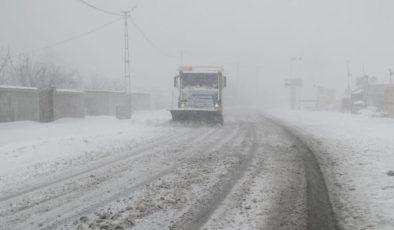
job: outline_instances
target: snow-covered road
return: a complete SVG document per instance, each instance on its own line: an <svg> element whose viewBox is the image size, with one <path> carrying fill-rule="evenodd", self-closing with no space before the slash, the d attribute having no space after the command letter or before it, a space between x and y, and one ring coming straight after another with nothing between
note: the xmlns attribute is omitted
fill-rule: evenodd
<svg viewBox="0 0 394 230"><path fill-rule="evenodd" d="M303 165L310 160L302 143L285 131L256 113L231 113L226 115L226 124L222 126L171 123L169 113L163 111L136 113L131 121L120 121L106 117L81 120L63 120L50 124L38 124L29 122L1 124L0 135L5 138L0 147L1 168L0 173L0 229L214 229L305 229L317 223L311 223L308 206L315 202L307 188L307 179L316 172ZM324 217L324 210L312 210ZM331 223L326 223L324 229L332 229Z"/></svg>

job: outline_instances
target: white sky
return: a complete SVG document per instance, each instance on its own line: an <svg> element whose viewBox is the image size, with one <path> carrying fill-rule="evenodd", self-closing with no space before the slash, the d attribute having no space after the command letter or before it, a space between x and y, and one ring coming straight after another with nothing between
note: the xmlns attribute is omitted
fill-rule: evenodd
<svg viewBox="0 0 394 230"><path fill-rule="evenodd" d="M303 78L306 86L319 85L332 86L338 88L338 97L346 86L346 60L350 60L353 76L361 75L363 64L367 74L379 77L382 83L388 80L388 68L394 68L394 1L388 0L219 0L85 0L92 4L111 11L119 12L137 5L137 9L133 12L134 18L150 39L160 47L160 52L147 43L131 24L130 28L132 55L133 86L135 90L160 92L164 95L169 94L173 77L180 62L179 57L180 50L185 50L185 64L217 64L224 65L229 79L229 91L238 95L245 95L244 101L256 96L264 102L287 99L287 92L283 86L283 80L290 76L290 57L301 56L303 60L295 66L295 75ZM13 53L24 53L74 36L117 19L115 17L101 13L82 4L77 0L0 0L0 47L10 46ZM53 60L76 68L85 75L98 74L115 78L123 78L123 25L121 21L89 35L59 46L30 53L30 55L47 60ZM236 62L239 67L239 76L236 75ZM169 54L172 58L161 53Z"/></svg>

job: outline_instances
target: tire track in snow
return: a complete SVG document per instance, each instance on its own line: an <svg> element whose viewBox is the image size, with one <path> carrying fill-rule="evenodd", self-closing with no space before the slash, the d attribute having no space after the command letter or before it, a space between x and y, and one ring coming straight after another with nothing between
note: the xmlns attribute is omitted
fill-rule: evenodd
<svg viewBox="0 0 394 230"><path fill-rule="evenodd" d="M86 207L82 210L76 213L68 212L72 215L70 215L61 220L57 219L53 224L46 225L45 230L53 229L62 224L68 223L74 220L83 215L87 215L97 210L98 208L103 207L113 202L121 197L126 197L134 192L139 189L140 189L156 180L172 173L179 167L184 164L187 164L187 158L185 162L181 162L150 177L140 182L131 186L125 188L124 190L114 194L98 202L92 204ZM193 155L197 153L204 153L208 151L212 152L233 141L236 137L239 131L239 127L237 126L229 132L221 128L215 129L215 132L210 133L203 138L199 140L194 140L192 149L187 149L184 155ZM48 224L48 221L44 221L45 224ZM206 145L202 145L203 142Z"/></svg>
<svg viewBox="0 0 394 230"><path fill-rule="evenodd" d="M146 146L141 147L127 154L118 157L109 161L103 162L97 165L94 165L86 169L81 170L77 172L45 182L27 189L26 190L22 190L16 193L11 194L0 197L0 203L22 196L27 194L56 184L61 183L67 180L72 179L81 175L86 174L91 172L102 168L107 167L112 164L126 160L132 157L137 157L142 155L153 148L156 148L166 143L170 140L177 137L184 135L182 134L177 134L168 136L163 139L161 138L158 140L154 141Z"/></svg>
<svg viewBox="0 0 394 230"><path fill-rule="evenodd" d="M182 132L174 135L168 136L165 138L161 137L157 140L152 143L149 143L144 146L130 152L121 156L110 161L102 162L98 165L95 165L79 172L74 173L71 175L66 175L57 180L51 180L41 184L29 189L3 197L3 199L0 199L0 204L10 200L15 199L22 196L26 196L27 194L31 193L48 188L55 185L64 183L69 180L71 181L86 174L94 174L95 171L104 170L107 168L119 163L120 164L124 163L127 160L136 160L142 157L150 151L154 153L156 148L162 148L166 144L170 144L170 140L175 138L179 138L182 140L190 140L196 137L193 135L186 135ZM59 194L53 198L61 197L63 195L68 194L68 192L64 192L64 194ZM206 135L210 133L202 134L202 135ZM41 200L44 201L51 199ZM215 130L209 130L213 132Z"/></svg>
<svg viewBox="0 0 394 230"><path fill-rule="evenodd" d="M109 204L104 207L100 206L102 211L110 210L111 220L116 225L125 220L118 219L120 215L127 215L129 209L124 208L137 205L135 203L143 202L144 206L149 207L142 213L138 213L139 218L149 219L154 215L165 212L168 218L173 218L172 212L174 208L178 210L182 213L186 208L179 209L179 205L189 207L190 202L185 203L181 202L181 203L176 202L171 204L178 206L177 208L165 205L168 197L162 198L163 194L177 194L176 199L180 199L180 193L185 195L190 194L190 186L196 183L195 180L200 175L206 173L206 165L212 163L210 156L217 155L218 150L223 150L223 146L227 147L239 144L239 139L244 136L243 129L240 133L240 129L239 124L224 128L221 132L216 134L209 144L199 146L194 151L190 151L191 155L183 160L179 167L173 169L173 171L160 177L140 190L128 192L126 192L127 197L133 197L146 194L139 198L138 198L130 203L129 199L120 198L123 200L123 209L118 207L118 204L114 202ZM167 180L168 178L175 183L168 187L163 187L161 182ZM71 224L71 225L62 226L56 225L60 228L61 227L67 229L77 229L79 226ZM162 225L154 227L150 226L141 227L138 229L164 229ZM90 224L95 224L95 215L90 215L90 219L94 221ZM79 219L70 219L69 223L76 221ZM156 201L160 203L155 202L150 204L148 202ZM166 206L167 206L167 209L161 209ZM197 192L196 197L200 196ZM201 184L205 187L205 183ZM161 208L157 208L160 204ZM99 219L96 219L98 221L103 221ZM212 165L207 167L209 168L213 166ZM149 200L144 201L145 198ZM200 162L197 166L197 162Z"/></svg>
<svg viewBox="0 0 394 230"><path fill-rule="evenodd" d="M83 215L87 215L92 212L97 211L98 208L103 207L113 202L121 197L125 197L140 189L156 180L174 172L177 168L186 163L186 162L180 162L169 168L159 172L152 176L142 181L122 189L124 190L114 194L97 202L97 201L83 208L83 210L77 211L72 209L66 214L71 214L65 216L61 219L57 219L51 223L49 219L41 222L46 226L42 229L52 229L63 224L68 223L74 220ZM191 142L192 148L186 149L183 155L193 155L199 152L213 151L218 148L230 142L233 137L238 133L239 127L235 127L232 131L229 132L221 128L215 129L214 132L207 133L201 138L194 139L192 143ZM187 156L186 161L187 161L188 157Z"/></svg>
<svg viewBox="0 0 394 230"><path fill-rule="evenodd" d="M221 130L222 129L209 129L208 132L204 132L207 130L204 128L201 130L197 129L197 133L195 132L189 134L191 135L188 135L184 133L183 132L177 135L175 139L174 136L172 136L167 138L163 141L159 141L162 146L158 146L162 149L163 147L168 145L172 147L176 147L177 149L177 144L181 143L188 143L192 149L198 146L199 146L198 142L202 142L207 139ZM153 180L158 178L154 175L153 177L149 177L146 181L143 181L139 184L143 185L151 182ZM157 175L162 176L169 172L174 170L174 168L171 168L172 170L167 169L163 171L158 173ZM64 194L60 194L60 196L57 196L53 198L55 199L59 199L63 195L68 195L68 193ZM141 186L132 186L131 190L139 188ZM173 139L177 140L175 143L167 140L169 139ZM150 150L154 152L148 155L151 155L158 152L157 151L152 150ZM76 193L77 192L71 190L72 194ZM103 203L98 204L98 206L104 205L103 204ZM26 210L26 212L30 212L33 210ZM195 150L193 150L186 150L191 152ZM66 200L69 198L62 198L63 200L66 199ZM166 151L174 151L170 149ZM94 170L89 170L90 173ZM87 192L85 191L78 191L81 192ZM162 142L166 142L163 145ZM209 148L212 146L206 146ZM111 162L111 164L112 164L116 162ZM120 195L118 194L119 195L115 195L115 197ZM219 136L221 135L217 135L215 136ZM139 157L143 157L145 156L141 156ZM34 206L35 204L31 205ZM117 162L120 160L116 161Z"/></svg>
<svg viewBox="0 0 394 230"><path fill-rule="evenodd" d="M209 219L214 212L230 193L235 185L244 175L249 166L254 158L257 151L257 137L256 131L253 127L253 124L248 124L246 128L248 132L245 138L251 140L248 150L246 155L239 155L240 159L240 164L228 172L228 174L217 184L213 188L214 192L208 195L201 198L196 202L195 206L192 207L185 213L182 216L175 224L170 227L170 229L186 229L190 230L195 229L200 229Z"/></svg>

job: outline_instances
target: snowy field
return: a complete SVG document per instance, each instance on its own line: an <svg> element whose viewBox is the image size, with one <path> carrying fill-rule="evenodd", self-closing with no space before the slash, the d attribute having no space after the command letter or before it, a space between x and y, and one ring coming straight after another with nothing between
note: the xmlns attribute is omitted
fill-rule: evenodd
<svg viewBox="0 0 394 230"><path fill-rule="evenodd" d="M343 229L394 229L394 119L386 118L376 118L346 114L322 112L298 112L274 110L268 112L269 116L284 124L303 140L315 153L325 176L333 206L339 225Z"/></svg>

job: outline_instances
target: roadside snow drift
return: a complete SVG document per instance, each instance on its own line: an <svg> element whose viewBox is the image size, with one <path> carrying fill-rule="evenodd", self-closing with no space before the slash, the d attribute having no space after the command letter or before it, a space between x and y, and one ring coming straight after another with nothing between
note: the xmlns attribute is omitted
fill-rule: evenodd
<svg viewBox="0 0 394 230"><path fill-rule="evenodd" d="M394 119L386 118L374 118L344 114L321 112L299 112L274 110L268 112L269 116L285 125L297 135L314 151L323 171L339 225L343 229L393 229L394 223Z"/></svg>

